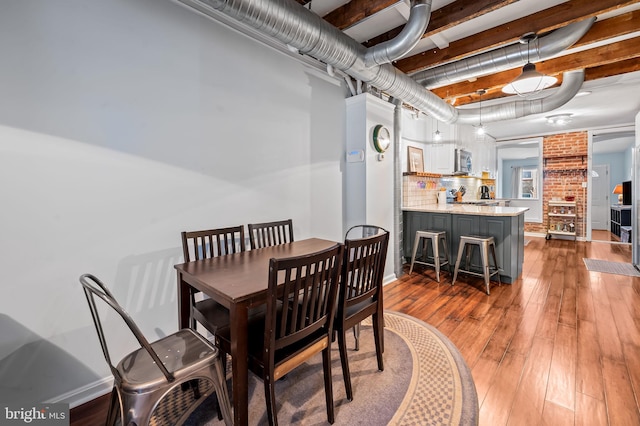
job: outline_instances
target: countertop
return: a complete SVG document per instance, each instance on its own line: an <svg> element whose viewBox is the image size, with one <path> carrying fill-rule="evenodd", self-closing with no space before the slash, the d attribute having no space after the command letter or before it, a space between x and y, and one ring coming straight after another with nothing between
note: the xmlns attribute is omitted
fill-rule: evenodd
<svg viewBox="0 0 640 426"><path fill-rule="evenodd" d="M504 206L509 204L511 200L512 199L480 199L478 200L469 200L457 201L453 201L452 204L464 204L485 205L498 205L502 204Z"/></svg>
<svg viewBox="0 0 640 426"><path fill-rule="evenodd" d="M440 213L460 214L471 215L500 216L517 216L523 214L529 209L526 207L514 207L488 206L472 204L454 204L448 203L446 204L432 204L419 207L403 207L402 210L407 211L419 212Z"/></svg>

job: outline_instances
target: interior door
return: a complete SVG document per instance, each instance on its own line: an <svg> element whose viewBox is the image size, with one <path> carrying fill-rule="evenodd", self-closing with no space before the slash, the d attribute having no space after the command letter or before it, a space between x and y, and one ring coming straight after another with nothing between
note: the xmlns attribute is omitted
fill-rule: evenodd
<svg viewBox="0 0 640 426"><path fill-rule="evenodd" d="M609 167L607 163L603 165L594 165L592 168L593 172L592 177L592 201L591 206L592 210L591 221L591 226L592 230L609 230L610 211L609 190L610 181L609 174Z"/></svg>
<svg viewBox="0 0 640 426"><path fill-rule="evenodd" d="M640 189L640 133L636 133L636 145L633 151L632 162L632 241L632 260L635 267L640 271ZM640 123L640 115L639 113L636 120L639 125Z"/></svg>

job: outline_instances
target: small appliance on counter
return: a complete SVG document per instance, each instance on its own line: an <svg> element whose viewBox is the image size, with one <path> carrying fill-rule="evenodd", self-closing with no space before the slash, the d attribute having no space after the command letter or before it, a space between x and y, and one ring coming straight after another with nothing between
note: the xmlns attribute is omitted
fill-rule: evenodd
<svg viewBox="0 0 640 426"><path fill-rule="evenodd" d="M480 199L491 199L489 187L486 185L482 185L479 187L480 195Z"/></svg>

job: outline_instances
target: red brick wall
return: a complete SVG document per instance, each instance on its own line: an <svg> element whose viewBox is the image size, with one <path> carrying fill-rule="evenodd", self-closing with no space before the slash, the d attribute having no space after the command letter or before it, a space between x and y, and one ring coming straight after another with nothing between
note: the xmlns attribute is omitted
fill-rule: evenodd
<svg viewBox="0 0 640 426"><path fill-rule="evenodd" d="M574 196L577 206L576 230L579 237L585 235L586 206L586 188L582 188L582 182L586 182L587 177L588 145L588 132L573 132L543 137L543 157L544 161L543 168L543 224L525 222L525 232L545 233L549 225L547 214L548 210L547 206L549 201L553 199L564 199L566 195Z"/></svg>

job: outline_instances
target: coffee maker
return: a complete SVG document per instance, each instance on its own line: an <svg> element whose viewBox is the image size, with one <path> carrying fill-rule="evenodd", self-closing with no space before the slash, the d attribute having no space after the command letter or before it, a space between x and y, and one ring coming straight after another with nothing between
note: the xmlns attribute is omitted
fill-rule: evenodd
<svg viewBox="0 0 640 426"><path fill-rule="evenodd" d="M490 199L490 194L489 187L486 185L481 185L479 189L480 189L480 199Z"/></svg>

